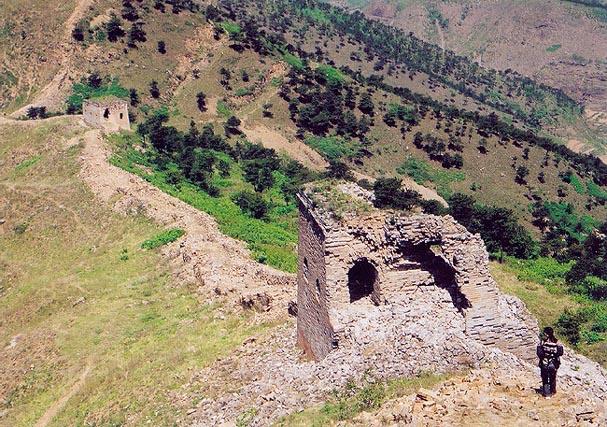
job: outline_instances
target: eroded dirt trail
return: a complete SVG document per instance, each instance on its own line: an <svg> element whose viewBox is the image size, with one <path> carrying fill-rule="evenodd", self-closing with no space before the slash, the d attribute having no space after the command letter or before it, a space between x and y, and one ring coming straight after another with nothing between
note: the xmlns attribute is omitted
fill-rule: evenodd
<svg viewBox="0 0 607 427"><path fill-rule="evenodd" d="M71 398L79 392L84 385L89 374L92 369L92 363L89 362L74 385L58 400L51 405L35 425L35 427L46 427L53 419L56 415L60 413Z"/></svg>

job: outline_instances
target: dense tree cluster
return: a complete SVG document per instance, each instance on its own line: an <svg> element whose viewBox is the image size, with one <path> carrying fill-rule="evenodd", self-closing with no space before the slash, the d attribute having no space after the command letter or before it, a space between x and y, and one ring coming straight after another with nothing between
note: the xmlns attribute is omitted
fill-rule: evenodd
<svg viewBox="0 0 607 427"><path fill-rule="evenodd" d="M28 109L26 113L26 114L28 118L33 120L38 119L43 119L47 117L48 117L48 115L47 110L45 106L33 106L29 108Z"/></svg>
<svg viewBox="0 0 607 427"><path fill-rule="evenodd" d="M324 72L305 67L299 70L292 68L289 73L287 82L281 87L280 94L283 99L289 103L289 110L292 118L300 129L318 135L325 135L330 132L350 138L363 138L368 131L371 123L370 113L372 113L372 109L364 108L360 110L364 112L359 119L354 113L356 102L356 95L353 89L340 79L328 79ZM364 105L365 96L370 97L370 94L363 94L361 101Z"/></svg>
<svg viewBox="0 0 607 427"><path fill-rule="evenodd" d="M508 209L483 205L475 202L474 198L460 193L455 193L449 198L450 214L471 232L480 234L490 252L497 253L501 252L521 258L529 258L537 255L537 244L526 229L518 223L516 216L512 211Z"/></svg>
<svg viewBox="0 0 607 427"><path fill-rule="evenodd" d="M154 150L153 162L166 171L170 181L176 185L184 179L194 184L213 196L217 196L220 190L212 184L212 174L217 173L224 177L230 175L230 162L225 161L220 154L226 154L242 168L244 179L251 184L258 194L276 185L276 172L284 175L280 188L287 200L291 200L302 184L312 179L316 176L297 161L282 161L273 149L269 149L257 144L246 142L239 142L233 147L222 137L214 132L211 125L206 125L200 130L192 123L188 132L184 133L171 126L167 126L168 116L166 112L160 111L150 116L138 126L138 133L150 142ZM234 197L234 201L246 212L257 218L264 218L268 209L261 195L245 191Z"/></svg>
<svg viewBox="0 0 607 427"><path fill-rule="evenodd" d="M566 277L568 283L573 286L582 286L583 290L595 298L600 299L607 299L607 221L587 238L579 254L576 258L576 263Z"/></svg>

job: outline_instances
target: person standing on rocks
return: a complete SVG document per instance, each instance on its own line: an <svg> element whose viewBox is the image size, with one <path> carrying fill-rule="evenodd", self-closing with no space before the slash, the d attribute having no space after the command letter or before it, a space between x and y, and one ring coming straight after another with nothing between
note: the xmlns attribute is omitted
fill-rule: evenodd
<svg viewBox="0 0 607 427"><path fill-rule="evenodd" d="M564 353L563 347L558 341L554 334L554 330L550 326L543 329L543 335L542 340L538 346L536 351L539 359L539 366L541 371L542 385L542 393L544 397L549 398L556 393L556 378L558 369L560 365L560 358Z"/></svg>

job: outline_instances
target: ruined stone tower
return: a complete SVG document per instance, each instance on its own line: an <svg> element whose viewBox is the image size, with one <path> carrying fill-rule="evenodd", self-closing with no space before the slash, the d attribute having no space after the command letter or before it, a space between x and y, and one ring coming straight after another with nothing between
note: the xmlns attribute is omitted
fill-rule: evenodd
<svg viewBox="0 0 607 427"><path fill-rule="evenodd" d="M390 330L393 336L399 337L398 329L408 323L411 315L436 317L436 328L450 328L487 345L493 345L527 359L533 358L537 334L537 324L518 300L501 295L488 270L488 255L480 236L471 234L451 217L420 214L406 214L374 209L369 202L370 195L354 184L333 184L320 191L310 188L298 195L300 218L297 333L298 343L310 357L320 360L337 347L350 344L356 334L359 340L374 339ZM411 311L414 303L419 309L420 303L424 310Z"/></svg>
<svg viewBox="0 0 607 427"><path fill-rule="evenodd" d="M83 104L83 113L85 122L91 126L99 128L109 132L115 132L121 130L130 130L130 125L128 111L128 106L127 102L121 99L113 97L100 98L102 99L85 100Z"/></svg>

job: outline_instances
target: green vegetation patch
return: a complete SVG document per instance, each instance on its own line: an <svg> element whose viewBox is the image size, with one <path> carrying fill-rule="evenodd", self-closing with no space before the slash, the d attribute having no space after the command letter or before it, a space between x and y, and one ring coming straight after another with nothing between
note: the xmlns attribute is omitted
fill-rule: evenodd
<svg viewBox="0 0 607 427"><path fill-rule="evenodd" d="M592 181L588 181L586 184L588 195L592 196L601 200L607 200L607 192L603 188Z"/></svg>
<svg viewBox="0 0 607 427"><path fill-rule="evenodd" d="M448 197L452 192L450 186L451 183L463 181L466 177L465 173L461 171L453 171L440 168L433 168L427 161L418 159L413 157L408 157L404 163L397 168L397 172L410 177L419 184L423 185L428 182L434 183L439 194L444 197Z"/></svg>
<svg viewBox="0 0 607 427"><path fill-rule="evenodd" d="M228 118L233 115L232 111L231 110L227 104L223 100L219 100L217 103L217 108L216 106L217 113L221 116Z"/></svg>
<svg viewBox="0 0 607 427"><path fill-rule="evenodd" d="M582 194L582 195L586 193L586 186L582 180L574 173L572 171L568 171L565 173L561 174L561 179L565 182L570 184L578 194Z"/></svg>
<svg viewBox="0 0 607 427"><path fill-rule="evenodd" d="M15 172L20 172L25 170L31 167L40 161L42 157L41 155L35 155L19 163L15 168Z"/></svg>
<svg viewBox="0 0 607 427"><path fill-rule="evenodd" d="M69 112L81 112L84 100L112 96L125 99L129 99L129 90L123 87L119 84L119 80L116 78L107 83L103 84L99 87L92 87L84 80L78 83L75 83L72 88L72 93L67 100L67 107Z"/></svg>
<svg viewBox="0 0 607 427"><path fill-rule="evenodd" d="M287 52L285 52L282 57L285 62L292 67L299 71L303 70L305 67L304 68L304 63L302 59L291 53Z"/></svg>
<svg viewBox="0 0 607 427"><path fill-rule="evenodd" d="M244 88L240 88L235 91L235 96L241 97L250 95L253 93L251 89L246 87Z"/></svg>
<svg viewBox="0 0 607 427"><path fill-rule="evenodd" d="M240 26L233 22L225 21L218 24L220 28L230 35L235 35L240 34L242 30Z"/></svg>
<svg viewBox="0 0 607 427"><path fill-rule="evenodd" d="M597 226L598 222L592 217L588 215L579 216L572 205L568 203L556 202L545 202L544 205L548 212L549 218L556 224L557 224L571 236L580 242L584 241L587 235Z"/></svg>
<svg viewBox="0 0 607 427"><path fill-rule="evenodd" d="M546 48L546 51L549 52L555 52L561 48L561 44L554 44Z"/></svg>
<svg viewBox="0 0 607 427"><path fill-rule="evenodd" d="M507 265L512 271L516 272L517 279L524 281L530 281L538 283L545 286L550 290L554 290L554 285L563 286L566 274L570 271L574 263L573 261L562 263L550 257L539 257L535 259L529 259L523 260L512 257L506 257Z"/></svg>
<svg viewBox="0 0 607 427"><path fill-rule="evenodd" d="M585 194L586 190L586 187L582 181L578 176L574 174L571 178L570 183L578 194Z"/></svg>
<svg viewBox="0 0 607 427"><path fill-rule="evenodd" d="M343 157L352 157L356 156L360 148L358 143L340 137L332 136L325 137L314 136L306 138L305 143L317 151L322 155L329 160L337 160Z"/></svg>
<svg viewBox="0 0 607 427"><path fill-rule="evenodd" d="M321 65L316 69L322 73L329 82L334 83L341 83L345 82L345 77L341 71L331 66L327 65Z"/></svg>
<svg viewBox="0 0 607 427"><path fill-rule="evenodd" d="M326 13L322 10L318 8L302 8L301 13L308 18L309 18L318 23L323 24L330 24L330 20Z"/></svg>
<svg viewBox="0 0 607 427"><path fill-rule="evenodd" d="M180 238L185 234L185 230L178 228L174 228L162 232L151 238L145 241L141 244L141 248L149 250L157 248L174 242Z"/></svg>

